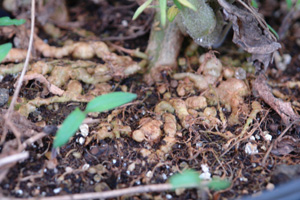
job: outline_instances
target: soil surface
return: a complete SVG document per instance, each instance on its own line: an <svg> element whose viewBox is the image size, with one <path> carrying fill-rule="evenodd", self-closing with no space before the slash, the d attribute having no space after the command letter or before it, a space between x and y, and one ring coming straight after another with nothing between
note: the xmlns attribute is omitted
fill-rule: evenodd
<svg viewBox="0 0 300 200"><path fill-rule="evenodd" d="M73 1L67 1L64 12L68 12L68 18L55 23L56 17L49 14L51 5L41 5L37 9L37 34L40 39L52 46L61 47L69 40L75 42L87 42L104 41L109 50L110 60L105 57L79 58L71 54L58 58L54 56L47 56L35 45L28 72L38 73L34 66L40 65L52 69L43 74L48 81L58 83L57 87L65 91L74 91L74 96L68 93L69 99L54 100L60 95L45 91L45 86L37 78L24 82L16 106L17 112L12 120L21 134L20 138L21 143L34 136L43 132L48 133L40 139L27 145L24 151L29 152L29 157L24 160L0 166L0 192L3 197L18 197L23 198L56 196L81 193L106 191L137 186L164 183L173 175L187 169L194 169L203 175L207 166L211 177L225 178L231 182L230 188L219 191L213 191L205 188L145 193L119 197L117 199L234 199L242 196L255 194L265 190L269 190L300 175L299 136L299 122L285 125L278 114L253 92L252 84L255 79L255 69L247 61L248 55L231 42L233 32L230 32L221 47L212 51L197 46L190 55L186 52L194 46L191 38L185 38L178 60L178 68L176 72L163 74L163 81L152 85L147 85L144 80L144 75L147 71L142 64L142 58L132 54L137 47L141 53L146 50L153 17L152 13L144 13L135 21L130 20L138 6L134 1ZM267 0L259 2L259 11L273 28L279 31L281 48L275 56L276 62L270 65L265 74L274 96L290 103L297 114L300 109L299 81L300 75L300 27L297 19L298 9L287 19L290 12L283 1ZM87 121L69 142L58 150L54 159L52 147L56 129L71 112L77 107L83 110L88 102L95 96L114 91L123 91L137 94L137 99L130 103L108 112L90 114ZM222 63L221 76L205 90L198 90L194 81L188 78L176 79L174 74L189 72L195 73L210 60ZM16 135L9 130L5 136L4 123L0 122L0 131L3 140L0 146L1 159L17 153ZM2 79L0 83L0 93L14 94L14 85L19 75L15 73L3 73L2 69L17 65L7 62L0 65ZM95 77L82 78L83 72L75 76L75 69L83 69L92 75L99 63L105 66L106 74L100 76L104 81L98 82ZM31 6L25 5L14 11L11 15L29 19L28 12ZM45 24L39 17L48 16L47 25L53 25L59 33L57 37L49 34ZM124 69L117 68L123 64L129 68L136 64L143 67L131 74L124 74ZM63 67L68 68L72 76L61 82L66 76L53 75L53 70L63 71ZM14 36L22 38L19 32L29 29L29 22L21 27L15 27ZM12 36L0 35L1 43L14 40ZM10 100L0 107L2 118L9 105ZM234 89L238 83L247 89L242 93ZM137 130L145 134L140 142L135 136ZM79 59L93 64L77 64ZM84 128L88 127L88 135L84 135ZM80 92L75 92L77 87L81 87ZM25 105L33 105L34 109L29 108ZM20 43L27 43L24 38ZM252 106L257 103L259 108ZM76 86L70 86L72 81ZM45 98L47 103L41 103ZM111 59L115 54L116 60Z"/></svg>

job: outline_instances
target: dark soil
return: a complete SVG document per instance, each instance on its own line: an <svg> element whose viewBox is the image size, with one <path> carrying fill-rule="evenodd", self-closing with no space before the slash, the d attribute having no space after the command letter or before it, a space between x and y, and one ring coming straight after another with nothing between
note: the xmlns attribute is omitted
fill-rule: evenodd
<svg viewBox="0 0 300 200"><path fill-rule="evenodd" d="M146 142L138 143L128 136L123 136L119 138L99 140L95 138L88 143L83 145L78 142L80 134L73 137L68 144L60 148L55 165L52 169L50 156L54 135L49 135L27 147L26 151L30 152L29 158L14 165L9 171L0 185L0 192L3 196L29 198L112 190L150 184L165 183L171 175L186 168L191 168L201 172L201 164L208 164L212 176L227 177L231 182L231 187L225 190L217 192L204 189L192 189L177 193L169 191L139 194L131 197L121 197L117 199L233 199L246 195L254 194L278 185L283 182L287 182L300 175L299 170L292 177L284 173L290 169L277 170L284 165L295 166L300 165L299 146L291 143L293 150L284 155L277 155L267 151L270 147L287 126L283 124L279 116L267 104L252 94L245 99L245 103L249 105L255 100L262 104L263 111L259 113L251 128L256 127L253 136L258 137L261 132L268 131L273 138L269 143L261 138L256 140L259 153L254 155L245 154L245 146L249 139L242 140L239 145L230 149L223 155L226 141L223 137L210 133L218 130L197 124L187 129L181 128L182 137L176 136L177 142L163 161L157 157L142 156L141 149L147 149L154 152L164 144L164 140L156 143ZM145 27L145 33L140 36L125 40L121 37L132 36L133 32L127 32L130 26L143 26L151 16L143 13L137 21L131 21L131 17L138 6L132 1L109 1L96 5L89 1L69 1L67 5L69 10L71 21L76 21L78 16L82 15L87 19L86 23L81 27L94 33L101 38L128 49L140 48L141 52L146 49L149 33L149 27ZM148 86L143 81L143 77L138 74L119 82L113 81L108 83L114 86L114 91L121 91L121 86L126 85L130 92L137 94L136 103L126 107L116 116L125 125L129 125L133 131L139 128L139 120L145 117L156 117L154 111L155 105L164 98L158 91L159 84L166 84L172 97L177 97L185 99L189 96L179 97L176 92L176 88L171 87L171 77L166 76L163 83ZM266 74L271 82L276 84L299 80L300 62L299 57L300 47L297 22L293 22L285 38L280 40L282 48L279 53L291 55L291 61L287 66L287 70L278 70L273 63L269 68ZM70 102L56 103L51 107L43 105L29 115L28 120L35 123L42 121L47 125L60 125L69 113L76 107L84 108L86 103ZM268 0L263 2L260 8L260 13L273 13L265 16L273 28L277 31L286 13L280 7L279 1ZM216 55L226 63L229 58L244 63L248 54L240 53L235 45L231 43L230 33L224 44ZM285 86L280 87L273 84L272 89L277 89L287 97L285 101L293 102L293 108L297 113L300 108L299 86L292 88ZM22 87L20 97L33 100L42 90L39 82L30 81ZM13 94L13 85L16 79L9 74L0 83L0 88L7 88ZM225 130L237 134L242 130L246 122L248 116L240 116L241 125L229 126ZM284 133L298 141L300 128L298 124L294 124ZM101 122L107 121L107 117L112 111L93 117ZM87 164L99 170L92 173L81 168ZM247 81L249 85L255 78L254 73L247 73ZM5 143L15 138L12 132L8 132ZM90 138L98 124L90 124ZM83 83L83 87L87 91L93 86ZM123 19L128 23L128 28L121 27ZM272 12L268 10L273 1L278 5L272 8ZM197 53L209 51L200 47ZM230 115L229 111L223 110L226 117ZM73 35L72 31L67 31L66 35ZM77 36L78 41L87 39ZM7 104L0 109L8 109ZM1 144L0 153L5 145ZM264 146L265 150L260 149Z"/></svg>

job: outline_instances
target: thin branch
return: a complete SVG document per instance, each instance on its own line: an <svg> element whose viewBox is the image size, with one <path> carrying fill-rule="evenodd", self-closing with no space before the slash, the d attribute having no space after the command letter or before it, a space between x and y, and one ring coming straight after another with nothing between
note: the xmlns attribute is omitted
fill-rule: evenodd
<svg viewBox="0 0 300 200"><path fill-rule="evenodd" d="M27 70L28 65L32 48L34 31L35 21L35 0L32 0L31 3L31 28L29 44L27 53L26 58L22 72L18 81L18 84L15 91L10 105L6 114L5 115L5 119L8 120L14 108L15 103L17 99L22 85L23 79L24 76Z"/></svg>
<svg viewBox="0 0 300 200"><path fill-rule="evenodd" d="M1 159L0 160L0 167L1 167L8 164L16 162L22 160L27 159L29 157L29 153L25 151L26 152L23 152L7 156Z"/></svg>
<svg viewBox="0 0 300 200"><path fill-rule="evenodd" d="M164 183L166 184L159 184L140 186L128 188L109 191L101 192L88 193L69 195L51 197L31 198L19 198L1 197L1 200L59 200L76 200L95 199L99 199L114 198L126 195L132 195L141 193L154 192L160 192L172 189L172 185L168 183Z"/></svg>

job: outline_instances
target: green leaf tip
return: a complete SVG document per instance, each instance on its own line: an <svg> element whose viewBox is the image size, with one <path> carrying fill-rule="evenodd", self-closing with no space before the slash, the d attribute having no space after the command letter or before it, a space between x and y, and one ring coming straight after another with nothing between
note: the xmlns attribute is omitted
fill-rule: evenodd
<svg viewBox="0 0 300 200"><path fill-rule="evenodd" d="M101 112L105 111L110 110L117 107L130 102L136 98L138 96L135 94L123 92L113 92L111 93L105 94L97 97L88 103L84 113L95 112Z"/></svg>
<svg viewBox="0 0 300 200"><path fill-rule="evenodd" d="M0 45L0 62L3 60L11 49L12 48L12 44L10 43L7 43Z"/></svg>
<svg viewBox="0 0 300 200"><path fill-rule="evenodd" d="M270 31L274 34L277 39L279 39L279 36L277 32L268 24L267 25Z"/></svg>
<svg viewBox="0 0 300 200"><path fill-rule="evenodd" d="M132 19L133 20L135 20L147 7L151 4L153 0L148 0L146 1L138 8L134 14L134 15Z"/></svg>
<svg viewBox="0 0 300 200"><path fill-rule="evenodd" d="M75 134L81 124L85 118L86 116L86 114L82 112L79 108L77 108L72 112L71 112L69 116L65 119L57 133L54 140L53 145L54 148L60 147L67 143L71 137Z"/></svg>
<svg viewBox="0 0 300 200"><path fill-rule="evenodd" d="M251 3L252 7L256 8L257 10L258 8L258 2L257 4L256 0L251 0Z"/></svg>
<svg viewBox="0 0 300 200"><path fill-rule="evenodd" d="M187 0L178 0L180 3L181 4L184 6L189 8L195 11L197 11L197 8L191 3Z"/></svg>

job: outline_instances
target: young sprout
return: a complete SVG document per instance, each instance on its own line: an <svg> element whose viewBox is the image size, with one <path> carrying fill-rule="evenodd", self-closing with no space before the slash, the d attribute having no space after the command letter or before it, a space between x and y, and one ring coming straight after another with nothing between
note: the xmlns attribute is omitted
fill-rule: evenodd
<svg viewBox="0 0 300 200"><path fill-rule="evenodd" d="M107 94L106 94L99 96L95 98L87 104L86 108L83 112L78 108L77 108L65 119L57 133L55 139L54 138L53 148L61 147L62 146L68 142L70 138L74 135L85 118L88 113L93 112L100 112L107 111L127 103L130 102L136 98L137 96L136 94L121 92L115 92Z"/></svg>

